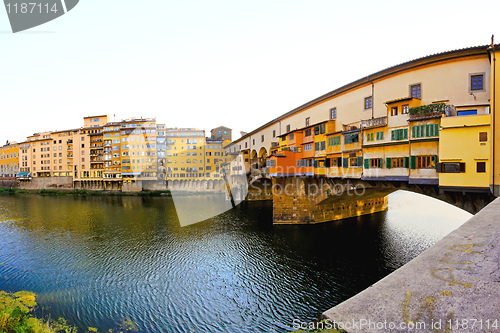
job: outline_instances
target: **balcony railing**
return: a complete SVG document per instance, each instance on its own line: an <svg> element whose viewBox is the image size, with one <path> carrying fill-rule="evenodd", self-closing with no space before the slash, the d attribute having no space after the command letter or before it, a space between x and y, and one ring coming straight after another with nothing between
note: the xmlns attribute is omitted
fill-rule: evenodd
<svg viewBox="0 0 500 333"><path fill-rule="evenodd" d="M383 126L387 125L387 116L385 116L383 117L375 118L361 121L361 128L369 128L374 127Z"/></svg>

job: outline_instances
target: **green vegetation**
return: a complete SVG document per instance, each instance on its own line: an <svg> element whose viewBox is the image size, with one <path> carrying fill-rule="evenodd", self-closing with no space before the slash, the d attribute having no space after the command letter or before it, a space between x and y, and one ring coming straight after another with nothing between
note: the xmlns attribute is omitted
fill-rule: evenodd
<svg viewBox="0 0 500 333"><path fill-rule="evenodd" d="M0 290L0 333L78 333L77 327L70 326L65 319L61 318L57 320L47 319L40 319L33 317L30 313L36 306L36 296L33 292L22 291L14 293L8 293ZM108 333L137 332L139 329L136 323L129 318L124 318L120 323L116 323L118 327L117 331L109 329ZM98 332L98 328L88 327L86 332Z"/></svg>
<svg viewBox="0 0 500 333"><path fill-rule="evenodd" d="M444 114L451 106L444 103L436 103L434 104L424 105L416 107L413 107L409 109L409 115L417 117L418 116L426 116L433 115Z"/></svg>
<svg viewBox="0 0 500 333"><path fill-rule="evenodd" d="M35 294L27 291L21 291L13 294L0 291L0 332L5 333L52 333L61 332L70 333L77 332L77 329L67 324L67 322L61 318L57 321L37 319L28 314L36 307Z"/></svg>

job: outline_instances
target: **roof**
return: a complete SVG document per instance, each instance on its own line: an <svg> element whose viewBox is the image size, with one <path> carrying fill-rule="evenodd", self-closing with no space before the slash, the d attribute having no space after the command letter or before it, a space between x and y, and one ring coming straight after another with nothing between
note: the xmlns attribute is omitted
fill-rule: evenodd
<svg viewBox="0 0 500 333"><path fill-rule="evenodd" d="M395 100L386 101L385 104L390 104L398 102L407 101L414 99L414 97L402 97L404 98L393 99ZM418 97L417 99L419 99Z"/></svg>
<svg viewBox="0 0 500 333"><path fill-rule="evenodd" d="M109 115L99 115L95 116L89 116L83 118L85 119L90 118L105 117L109 117Z"/></svg>
<svg viewBox="0 0 500 333"><path fill-rule="evenodd" d="M236 143L276 123L293 115L336 96L370 83L376 80L379 80L399 72L405 71L426 65L436 63L447 60L470 57L481 55L488 56L488 49L491 45L481 45L434 54L419 58L390 67L377 72L347 84L316 98L268 122L256 129L232 142ZM493 46L496 48L500 47L500 43Z"/></svg>

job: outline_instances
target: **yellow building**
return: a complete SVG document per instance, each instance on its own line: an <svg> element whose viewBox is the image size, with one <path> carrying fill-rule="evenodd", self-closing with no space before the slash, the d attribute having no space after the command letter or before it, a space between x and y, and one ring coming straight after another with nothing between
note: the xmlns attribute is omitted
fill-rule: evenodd
<svg viewBox="0 0 500 333"><path fill-rule="evenodd" d="M0 178L15 178L19 172L20 168L20 157L19 144L14 142L12 143L8 143L0 148Z"/></svg>
<svg viewBox="0 0 500 333"><path fill-rule="evenodd" d="M491 170L490 159L490 148L492 139L490 125L490 114L484 114L482 115L468 115L442 118L441 123L442 128L439 137L439 163L438 167L439 175L439 185L441 190L459 190L482 191L489 191L489 170Z"/></svg>

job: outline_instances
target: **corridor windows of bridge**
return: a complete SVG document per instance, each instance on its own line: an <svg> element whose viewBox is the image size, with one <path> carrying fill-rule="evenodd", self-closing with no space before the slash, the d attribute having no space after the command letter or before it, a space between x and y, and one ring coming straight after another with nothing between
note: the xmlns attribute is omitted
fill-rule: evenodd
<svg viewBox="0 0 500 333"><path fill-rule="evenodd" d="M398 108L399 107L395 106L391 108L391 116L397 116L398 114Z"/></svg>
<svg viewBox="0 0 500 333"><path fill-rule="evenodd" d="M480 74L471 74L469 75L470 79L470 91L480 91L484 90L483 81L484 83L484 74L482 73Z"/></svg>
<svg viewBox="0 0 500 333"><path fill-rule="evenodd" d="M287 125L286 127L286 131L287 133L290 132L290 125Z"/></svg>
<svg viewBox="0 0 500 333"><path fill-rule="evenodd" d="M305 120L305 126L309 126L310 124L310 117L307 117Z"/></svg>
<svg viewBox="0 0 500 333"><path fill-rule="evenodd" d="M330 111L330 120L335 120L337 117L337 109L335 108L331 108Z"/></svg>
<svg viewBox="0 0 500 333"><path fill-rule="evenodd" d="M420 83L418 84L410 85L410 97L417 98L421 98L421 85Z"/></svg>
<svg viewBox="0 0 500 333"><path fill-rule="evenodd" d="M391 140L394 141L400 140L404 140L408 139L408 130L407 128L403 128L403 129L392 130L391 133Z"/></svg>
<svg viewBox="0 0 500 333"><path fill-rule="evenodd" d="M372 96L371 96L364 98L364 109L371 109L372 107L372 103L373 99Z"/></svg>
<svg viewBox="0 0 500 333"><path fill-rule="evenodd" d="M261 142L264 142L264 135L261 135Z"/></svg>
<svg viewBox="0 0 500 333"><path fill-rule="evenodd" d="M252 139L252 144L255 145L255 139Z"/></svg>
<svg viewBox="0 0 500 333"><path fill-rule="evenodd" d="M485 173L486 171L486 162L477 162L476 165L476 172L479 173Z"/></svg>
<svg viewBox="0 0 500 333"><path fill-rule="evenodd" d="M479 135L479 141L482 142L486 142L487 140L487 132L480 132Z"/></svg>
<svg viewBox="0 0 500 333"><path fill-rule="evenodd" d="M276 136L276 130L273 130L273 138L277 137Z"/></svg>

